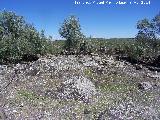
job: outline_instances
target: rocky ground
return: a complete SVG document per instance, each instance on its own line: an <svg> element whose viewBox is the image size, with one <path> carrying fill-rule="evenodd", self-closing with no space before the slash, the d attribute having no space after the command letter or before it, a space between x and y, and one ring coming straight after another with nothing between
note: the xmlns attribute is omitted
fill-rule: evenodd
<svg viewBox="0 0 160 120"><path fill-rule="evenodd" d="M160 120L160 73L151 71L147 68L140 65L132 65L128 62L115 60L112 56L104 56L95 55L77 56L71 55L67 56L63 55L64 56L48 56L39 58L37 61L12 65L0 65L0 119L9 120L93 120Z"/></svg>

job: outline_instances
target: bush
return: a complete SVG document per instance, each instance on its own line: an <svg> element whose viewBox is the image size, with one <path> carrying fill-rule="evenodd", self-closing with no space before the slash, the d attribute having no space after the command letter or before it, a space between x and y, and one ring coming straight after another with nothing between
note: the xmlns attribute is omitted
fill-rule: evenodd
<svg viewBox="0 0 160 120"><path fill-rule="evenodd" d="M46 50L50 42L47 42L47 39L44 34L44 30L40 33L31 25L26 22L22 16L19 16L12 12L3 11L1 12L0 13L0 59L1 63L7 62L11 63L15 63L16 61L20 60L23 54L40 54L42 55L49 51Z"/></svg>

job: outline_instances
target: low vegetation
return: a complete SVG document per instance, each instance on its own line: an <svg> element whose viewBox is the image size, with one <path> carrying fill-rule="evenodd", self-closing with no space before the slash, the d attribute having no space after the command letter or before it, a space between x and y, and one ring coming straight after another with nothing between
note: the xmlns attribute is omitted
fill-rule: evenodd
<svg viewBox="0 0 160 120"><path fill-rule="evenodd" d="M81 31L81 27L79 21L79 19L74 16L70 16L69 18L65 19L62 25L59 30L60 36L66 39L61 41L59 40L53 41L51 37L46 37L43 30L39 33L34 26L26 22L22 16L16 15L14 12L2 11L0 13L0 63L16 63L22 60L23 55L30 54L37 55L56 54L92 54L90 53L103 54L114 55L117 59L122 60L120 59L126 60L132 63L141 63L151 65L158 61L159 57L160 47L159 37L160 33L160 14L156 15L152 20L144 19L137 22L138 33L135 38L128 38L130 39L124 38L115 39L93 38L89 38L85 37ZM159 66L159 62L155 65Z"/></svg>

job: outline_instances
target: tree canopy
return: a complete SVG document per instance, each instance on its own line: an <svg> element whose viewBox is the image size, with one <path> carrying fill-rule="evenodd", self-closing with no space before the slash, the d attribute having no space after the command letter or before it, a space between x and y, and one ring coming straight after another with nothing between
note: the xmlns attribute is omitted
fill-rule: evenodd
<svg viewBox="0 0 160 120"><path fill-rule="evenodd" d="M60 29L59 28L59 32L61 36L62 37L66 39L65 49L66 48L70 53L71 49L75 49L80 41L81 40L82 40L84 36L81 31L81 27L79 21L79 19L74 16L70 16L69 18L65 19Z"/></svg>

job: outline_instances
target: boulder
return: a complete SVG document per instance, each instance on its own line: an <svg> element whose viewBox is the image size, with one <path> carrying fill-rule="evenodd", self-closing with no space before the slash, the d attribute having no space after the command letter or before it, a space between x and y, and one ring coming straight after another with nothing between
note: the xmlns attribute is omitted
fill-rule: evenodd
<svg viewBox="0 0 160 120"><path fill-rule="evenodd" d="M73 99L82 101L87 103L90 102L90 97L91 99L93 94L94 96L96 93L96 89L94 84L88 79L82 76L74 76L64 82L62 84L60 88L59 89L59 95L58 93L59 98L68 99Z"/></svg>

